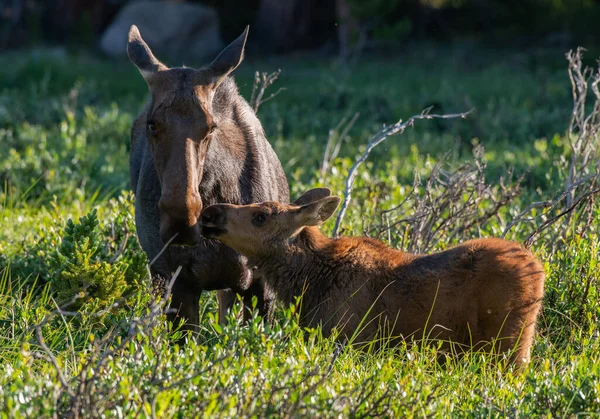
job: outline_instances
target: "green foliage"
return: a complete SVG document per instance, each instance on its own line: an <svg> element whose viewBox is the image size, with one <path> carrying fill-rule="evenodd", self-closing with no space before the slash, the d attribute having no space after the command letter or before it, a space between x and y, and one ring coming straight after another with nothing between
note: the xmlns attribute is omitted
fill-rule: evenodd
<svg viewBox="0 0 600 419"><path fill-rule="evenodd" d="M99 303L102 308L130 292L133 292L147 274L146 261L142 253L133 254L130 258L123 257L119 260L115 260L119 253L112 257L104 251L96 209L75 223L69 219L62 235L62 241L59 247L51 255L48 261L48 266L50 282L57 295L58 304L64 304L78 297L76 307L91 299Z"/></svg>
<svg viewBox="0 0 600 419"><path fill-rule="evenodd" d="M62 230L56 223L48 227L43 225L37 233L38 237L30 244L24 244L24 252L10 258L3 254L0 258L0 266L4 266L12 276L25 279L32 283L43 284L49 282L59 304L71 303L70 308L81 308L85 303L93 302L93 308L105 307L118 299L138 291L147 279L147 259L135 237L135 227L133 217L133 194L124 194L116 198L105 202L101 211L104 221L100 224L97 208L79 218L79 222L74 222L70 218Z"/></svg>
<svg viewBox="0 0 600 419"><path fill-rule="evenodd" d="M99 115L90 108L83 108L84 118L79 120L72 111L67 111L57 126L48 129L41 125L33 125L28 122L21 123L14 127L0 130L0 142L8 145L8 155L0 163L0 181L8 187L0 194L0 198L16 200L30 198L46 199L54 195L73 194L83 195L87 188L112 187L122 184L124 179L113 173L118 163L114 158L126 152L127 137L126 132L132 121L130 116L121 114L116 104ZM89 142L90 137L95 139Z"/></svg>
<svg viewBox="0 0 600 419"><path fill-rule="evenodd" d="M546 287L546 297L549 309L545 316L546 328L548 332L554 336L554 344L560 348L570 346L581 350L582 342L578 341L579 337L578 331L588 334L597 333L600 317L600 299L598 294L600 281L600 240L597 235L593 235L588 239L583 239L579 236L575 236L564 249L559 250L552 256L553 264L546 269L549 274Z"/></svg>

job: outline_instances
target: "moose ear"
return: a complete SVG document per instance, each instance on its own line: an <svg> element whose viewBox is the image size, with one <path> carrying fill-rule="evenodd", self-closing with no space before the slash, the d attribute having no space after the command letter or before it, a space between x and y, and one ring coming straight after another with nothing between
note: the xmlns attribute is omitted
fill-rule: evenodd
<svg viewBox="0 0 600 419"><path fill-rule="evenodd" d="M149 47L142 38L140 33L136 25L131 25L128 36L127 52L130 60L138 69L144 79L148 82L150 77L159 71L162 71L168 68L154 56Z"/></svg>
<svg viewBox="0 0 600 419"><path fill-rule="evenodd" d="M302 206L300 208L296 216L300 224L304 226L316 226L321 224L333 215L337 208L341 200L338 196L329 196Z"/></svg>
<svg viewBox="0 0 600 419"><path fill-rule="evenodd" d="M315 188L306 192L294 201L292 204L298 206L302 206L321 199L327 197L331 195L331 190L328 188Z"/></svg>
<svg viewBox="0 0 600 419"><path fill-rule="evenodd" d="M213 75L214 79L213 82L215 85L219 85L227 75L237 68L244 58L244 50L249 30L249 26L247 26L242 34L224 49L221 52L214 61L210 64L209 68L213 71Z"/></svg>

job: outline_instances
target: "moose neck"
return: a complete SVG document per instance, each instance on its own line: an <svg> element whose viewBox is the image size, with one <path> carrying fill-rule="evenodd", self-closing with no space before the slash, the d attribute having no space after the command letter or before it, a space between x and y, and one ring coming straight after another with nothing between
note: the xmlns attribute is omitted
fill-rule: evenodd
<svg viewBox="0 0 600 419"><path fill-rule="evenodd" d="M303 303L310 304L323 296L323 290L328 288L335 279L333 274L336 270L331 268L336 263L331 254L331 247L334 241L321 233L317 227L305 227L287 246L283 246L278 251L259 261L256 265L259 273L273 289L280 300L287 304L295 303L295 297L303 296Z"/></svg>
<svg viewBox="0 0 600 419"><path fill-rule="evenodd" d="M258 142L264 138L262 127L249 106L239 94L235 82L231 77L227 77L217 89L212 104L213 116L218 127L209 147L205 161L200 192L205 205L220 202L240 202L245 203L260 200L262 196L254 196L257 185L252 183L260 169Z"/></svg>

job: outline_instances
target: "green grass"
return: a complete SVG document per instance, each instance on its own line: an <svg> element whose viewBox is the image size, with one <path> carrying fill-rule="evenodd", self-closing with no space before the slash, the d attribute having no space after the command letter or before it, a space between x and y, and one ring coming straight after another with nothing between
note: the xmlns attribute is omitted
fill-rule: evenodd
<svg viewBox="0 0 600 419"><path fill-rule="evenodd" d="M132 198L128 190L129 127L147 96L145 84L133 66L85 56L62 56L41 51L0 56L0 337L0 411L3 417L46 417L63 414L80 401L85 418L104 411L106 416L209 417L255 416L370 417L374 416L565 417L600 413L600 303L599 296L600 204L594 203L592 223L584 232L576 214L566 236L556 242L543 233L533 246L548 273L545 299L530 365L521 373L480 353L438 363L437 347L400 347L369 354L338 346L315 330L306 332L298 326L294 307L279 307L273 326L255 319L243 327L232 317L226 328L217 325L215 294L202 295L201 333L196 342L181 347L173 343L176 337L163 317L151 315L155 301L146 273L145 258L135 239ZM425 44L409 48L394 62L368 56L349 68L307 55L244 63L235 76L245 97L250 96L253 71L283 70L277 86L287 89L260 109L259 117L284 166L294 197L313 186L327 186L340 195L347 172L371 134L381 126L435 105L434 112L457 112L476 108L467 120L421 122L401 136L390 138L373 153L357 179L354 198L343 224L345 234L359 234L380 221L377 214L398 204L410 192L416 174L426 179L436 161L446 155L448 171L473 158L474 144L485 145L486 182L495 186L510 167L524 176L524 192L487 223L450 240L442 236L434 247L439 250L471 237L498 236L510 220L531 202L552 197L564 182L569 149L565 134L572 105L564 51L491 51L467 44L436 46ZM326 174L318 171L330 130L356 112L360 113L338 158ZM534 227L522 222L509 232L508 239L523 241ZM402 242L403 226L384 238L397 247ZM77 401L60 382L54 359L73 393L86 395ZM331 233L331 220L323 229ZM56 309L71 302L62 313Z"/></svg>

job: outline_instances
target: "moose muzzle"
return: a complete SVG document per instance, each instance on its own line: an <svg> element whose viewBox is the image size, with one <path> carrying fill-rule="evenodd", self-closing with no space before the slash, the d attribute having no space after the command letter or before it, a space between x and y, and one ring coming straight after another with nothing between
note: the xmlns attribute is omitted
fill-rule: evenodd
<svg viewBox="0 0 600 419"><path fill-rule="evenodd" d="M170 196L161 198L159 202L159 206L161 217L160 234L161 240L165 243L180 245L194 246L198 244L201 236L200 231L199 219L202 208L202 201L198 193L193 193L184 198L176 199Z"/></svg>

